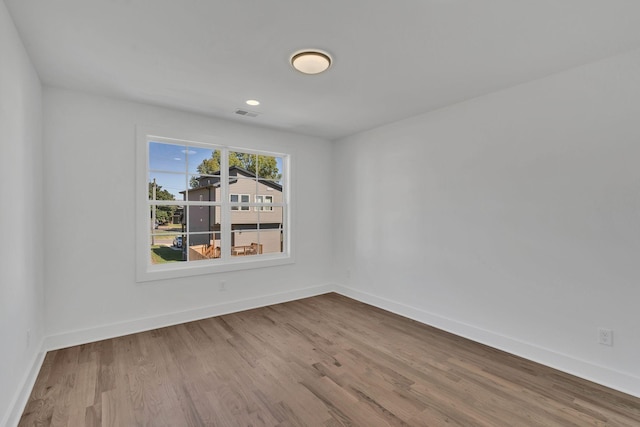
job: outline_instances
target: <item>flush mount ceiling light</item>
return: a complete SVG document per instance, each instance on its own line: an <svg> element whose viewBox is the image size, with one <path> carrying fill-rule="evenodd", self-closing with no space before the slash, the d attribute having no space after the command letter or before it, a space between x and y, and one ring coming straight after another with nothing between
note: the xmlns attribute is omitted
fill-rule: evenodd
<svg viewBox="0 0 640 427"><path fill-rule="evenodd" d="M295 53L291 58L291 65L297 70L305 74L317 74L326 70L331 66L332 60L328 53L316 50L305 50Z"/></svg>
<svg viewBox="0 0 640 427"><path fill-rule="evenodd" d="M260 105L260 102L257 100L249 99L251 100L247 100L246 103L247 104L251 106L256 106Z"/></svg>

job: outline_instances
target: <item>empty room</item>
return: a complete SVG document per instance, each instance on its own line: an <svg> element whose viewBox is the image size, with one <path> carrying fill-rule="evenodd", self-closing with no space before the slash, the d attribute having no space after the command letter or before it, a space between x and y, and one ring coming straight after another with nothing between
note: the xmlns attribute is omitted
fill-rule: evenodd
<svg viewBox="0 0 640 427"><path fill-rule="evenodd" d="M324 1L264 0L0 0L0 185L2 237L0 275L0 427L41 426L639 426L640 417L640 2L629 0L328 0Z"/></svg>

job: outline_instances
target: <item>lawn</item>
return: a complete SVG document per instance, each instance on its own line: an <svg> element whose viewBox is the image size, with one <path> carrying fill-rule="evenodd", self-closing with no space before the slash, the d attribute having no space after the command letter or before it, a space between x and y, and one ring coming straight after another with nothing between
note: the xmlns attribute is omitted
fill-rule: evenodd
<svg viewBox="0 0 640 427"><path fill-rule="evenodd" d="M182 250L175 250L169 247L165 246L153 245L151 248L151 254L152 264L156 264L172 262L182 261Z"/></svg>

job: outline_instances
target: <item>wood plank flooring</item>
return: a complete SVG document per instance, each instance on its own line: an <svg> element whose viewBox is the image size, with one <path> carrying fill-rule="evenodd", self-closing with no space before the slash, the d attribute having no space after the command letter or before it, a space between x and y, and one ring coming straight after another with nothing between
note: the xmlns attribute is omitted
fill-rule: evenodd
<svg viewBox="0 0 640 427"><path fill-rule="evenodd" d="M335 294L325 295L54 351L48 353L19 426L367 426L640 426L640 403L639 399L438 330Z"/></svg>

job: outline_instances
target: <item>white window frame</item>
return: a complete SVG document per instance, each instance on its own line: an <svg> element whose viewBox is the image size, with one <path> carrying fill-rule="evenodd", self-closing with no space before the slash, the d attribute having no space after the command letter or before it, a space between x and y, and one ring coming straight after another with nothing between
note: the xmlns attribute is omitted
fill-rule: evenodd
<svg viewBox="0 0 640 427"><path fill-rule="evenodd" d="M206 135L194 135L156 127L137 126L136 161L136 282L142 282L267 267L290 264L296 262L293 254L290 188L291 176L291 158L290 154L221 144L218 138ZM188 261L163 264L151 264L150 243L151 230L149 226L149 207L153 205L148 196L149 156L149 141L162 142L221 150L221 191L221 200L216 202L207 202L206 205L221 206L222 215L220 235L222 239L221 250L221 258L208 260ZM254 154L274 156L282 158L283 202L272 205L283 207L283 252L264 254L257 256L231 257L231 207L229 187L228 153L232 151ZM177 201L161 201L161 205L169 204L182 205L186 202ZM248 204L249 209L261 205L254 202ZM202 202L192 201L191 204L196 205ZM188 245L188 240L182 245Z"/></svg>

